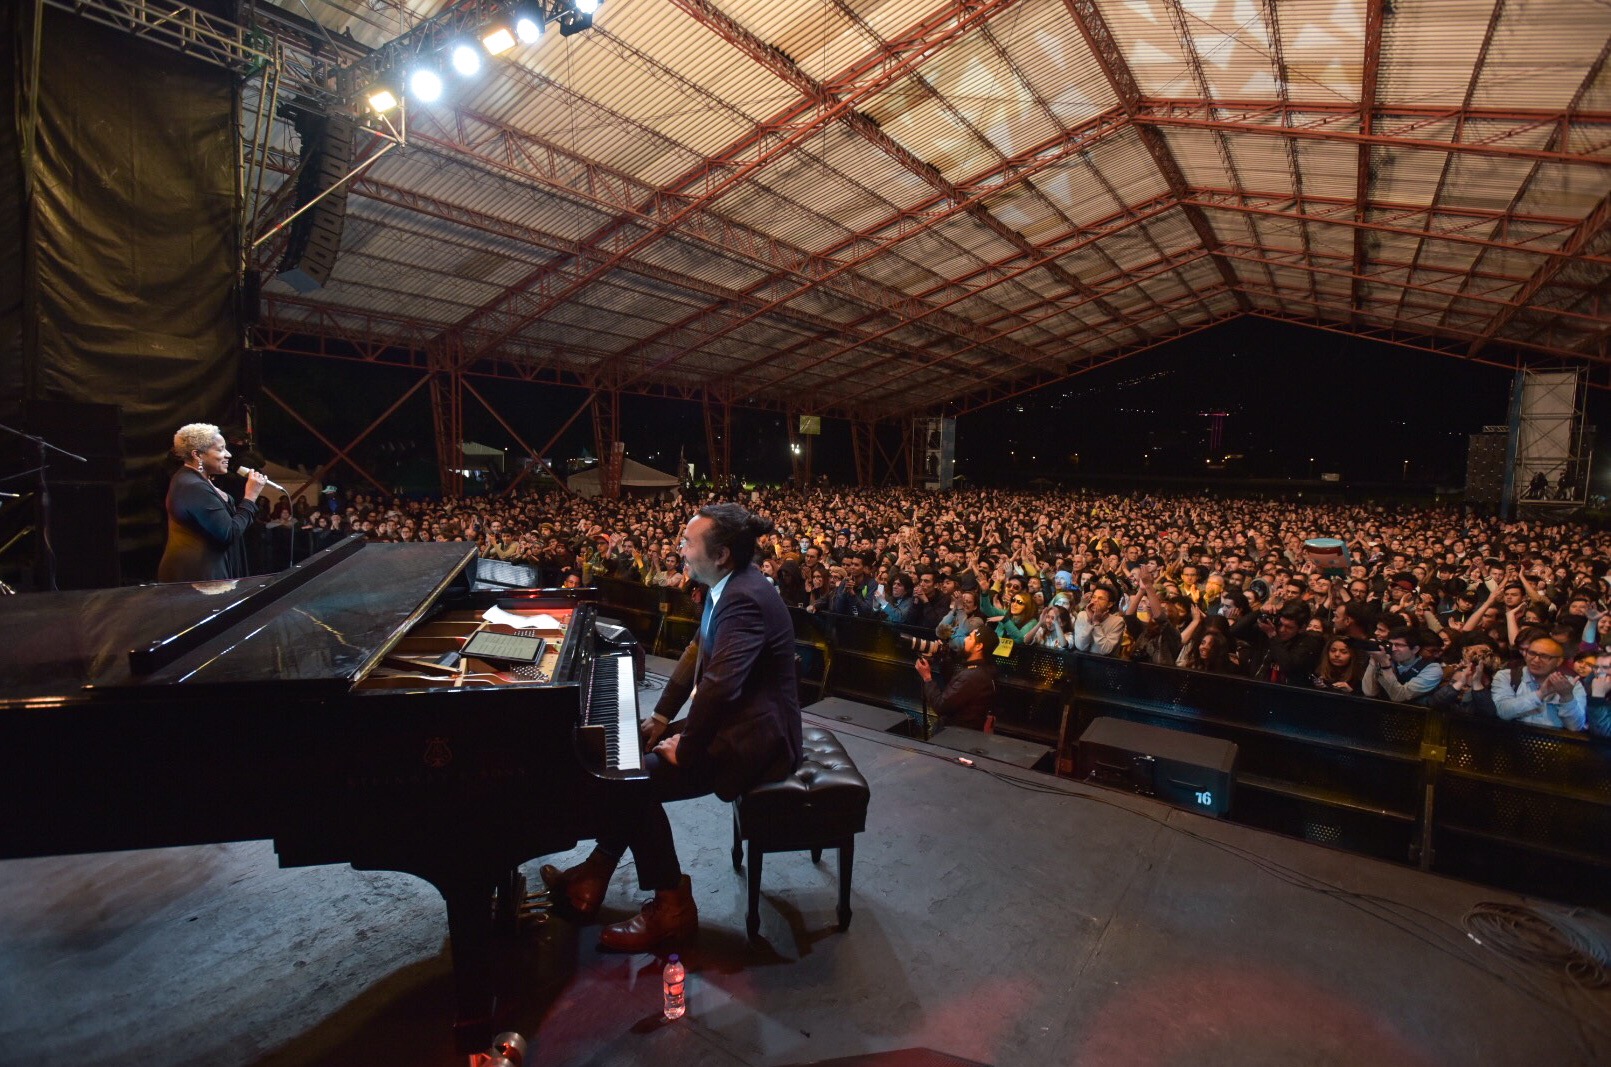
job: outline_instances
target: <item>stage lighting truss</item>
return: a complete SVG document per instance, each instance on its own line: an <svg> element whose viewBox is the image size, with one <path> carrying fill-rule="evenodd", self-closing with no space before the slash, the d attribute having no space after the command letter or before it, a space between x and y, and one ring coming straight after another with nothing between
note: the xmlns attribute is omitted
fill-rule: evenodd
<svg viewBox="0 0 1611 1067"><path fill-rule="evenodd" d="M401 113L405 94L421 104L440 99L445 89L443 72L450 69L466 80L481 74L484 56L505 56L518 47L539 44L548 22L558 23L562 37L590 28L601 0L551 0L545 11L543 0L485 0L458 5L384 45L345 71L355 91L345 94L359 112L367 115L372 123L394 111ZM407 77L383 78L381 71L407 71Z"/></svg>

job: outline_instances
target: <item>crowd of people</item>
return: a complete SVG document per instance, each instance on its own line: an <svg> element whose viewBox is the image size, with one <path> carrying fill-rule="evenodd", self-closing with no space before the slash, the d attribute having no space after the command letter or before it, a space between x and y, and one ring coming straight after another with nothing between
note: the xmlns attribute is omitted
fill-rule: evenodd
<svg viewBox="0 0 1611 1067"><path fill-rule="evenodd" d="M756 560L788 605L811 611L879 618L933 638L965 661L977 661L983 629L993 652L1009 641L1424 704L1611 737L1611 650L1601 655L1601 621L1611 601L1611 535L1574 523L1502 522L1453 507L1419 507L1143 494L825 488L757 491L744 502L778 529L759 544ZM265 571L355 531L378 541L474 541L483 557L533 566L547 585L582 585L599 576L673 588L687 583L678 545L681 527L703 495L607 501L554 492L445 501L408 500L357 493L349 500L327 489L316 508L279 503L259 511L255 567ZM1339 567L1313 554L1308 541L1335 537L1347 547Z"/></svg>

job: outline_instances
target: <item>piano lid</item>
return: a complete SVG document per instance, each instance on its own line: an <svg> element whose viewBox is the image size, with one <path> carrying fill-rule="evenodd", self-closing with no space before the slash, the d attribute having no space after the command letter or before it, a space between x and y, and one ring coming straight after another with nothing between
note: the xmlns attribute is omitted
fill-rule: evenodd
<svg viewBox="0 0 1611 1067"><path fill-rule="evenodd" d="M130 654L203 623L243 597L269 598L283 575L258 576L234 582L176 583L59 593L28 593L0 600L0 700L68 698L87 687L125 691L177 685L219 685L353 682L423 612L475 556L474 545L450 543L368 544L234 624L171 663L141 675L130 670Z"/></svg>

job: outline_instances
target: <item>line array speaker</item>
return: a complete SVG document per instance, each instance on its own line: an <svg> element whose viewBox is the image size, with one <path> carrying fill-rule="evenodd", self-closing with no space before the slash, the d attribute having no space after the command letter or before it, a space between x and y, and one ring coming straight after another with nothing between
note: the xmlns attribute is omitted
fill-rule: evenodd
<svg viewBox="0 0 1611 1067"><path fill-rule="evenodd" d="M348 189L346 185L336 186L351 168L355 127L351 118L340 115L327 116L298 111L294 121L301 137L303 159L297 185L296 208L304 207L323 194L327 194L291 224L286 251L278 269L278 276L302 294L327 285L340 249Z"/></svg>

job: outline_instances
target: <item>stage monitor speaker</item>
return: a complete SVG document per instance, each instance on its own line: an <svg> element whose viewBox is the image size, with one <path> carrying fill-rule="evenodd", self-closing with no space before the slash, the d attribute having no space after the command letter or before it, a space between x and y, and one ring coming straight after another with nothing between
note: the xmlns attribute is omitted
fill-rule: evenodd
<svg viewBox="0 0 1611 1067"><path fill-rule="evenodd" d="M1078 742L1079 777L1153 796L1190 810L1222 818L1229 811L1238 749L1232 742L1109 717L1094 719Z"/></svg>

